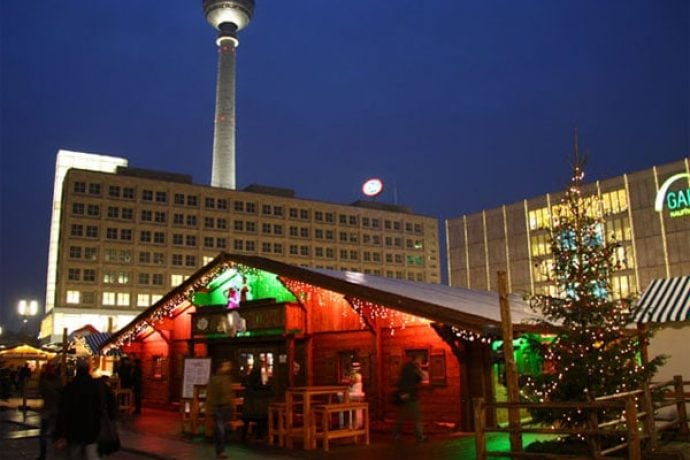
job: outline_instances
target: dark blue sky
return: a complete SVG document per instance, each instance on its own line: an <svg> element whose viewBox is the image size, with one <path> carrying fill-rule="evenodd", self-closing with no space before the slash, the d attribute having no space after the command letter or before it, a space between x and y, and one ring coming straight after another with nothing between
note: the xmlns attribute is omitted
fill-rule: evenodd
<svg viewBox="0 0 690 460"><path fill-rule="evenodd" d="M360 198L359 187L368 176L381 176L389 186L382 199L392 202L394 186L399 201L415 211L443 219L561 189L566 181L574 128L579 127L581 147L590 151L587 180L606 178L680 159L688 154L690 124L689 7L688 0L299 0L257 0L254 20L240 35L237 76L238 188L257 183L294 188L300 197L347 203ZM0 149L0 326L17 324L16 301L23 297L44 299L50 208L56 151L61 148L126 157L136 167L191 174L197 183L209 184L216 71L215 33L203 18L200 0L37 0L1 0L0 5Z"/></svg>

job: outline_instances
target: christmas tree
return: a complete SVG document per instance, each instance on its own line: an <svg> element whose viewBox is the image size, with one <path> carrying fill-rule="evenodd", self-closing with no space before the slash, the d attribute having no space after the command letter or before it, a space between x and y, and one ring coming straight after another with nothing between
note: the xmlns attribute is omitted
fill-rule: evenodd
<svg viewBox="0 0 690 460"><path fill-rule="evenodd" d="M611 275L619 266L615 256L619 243L605 237L605 223L602 210L597 196L582 196L581 189L584 173L576 142L571 181L559 205L552 209L551 245L551 264L548 279L552 288L547 294L531 295L530 304L543 317L542 326L554 331L554 340L541 348L544 367L542 374L528 378L521 392L528 400L542 402L586 401L598 397L636 389L652 375L662 358L656 358L648 363L640 362L640 341L648 339L631 328L634 307L631 299L615 299L610 286ZM576 410L570 411L534 410L532 414L534 421L561 426L581 426L586 420L587 414Z"/></svg>

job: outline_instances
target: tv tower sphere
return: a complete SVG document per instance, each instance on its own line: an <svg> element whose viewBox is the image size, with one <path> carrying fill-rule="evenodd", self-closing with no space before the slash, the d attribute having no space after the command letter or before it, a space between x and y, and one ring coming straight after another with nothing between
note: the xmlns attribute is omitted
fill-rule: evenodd
<svg viewBox="0 0 690 460"><path fill-rule="evenodd" d="M250 21L254 10L254 0L203 0L203 7L207 22L216 29L220 31L224 30L224 24L233 24L236 31L243 29Z"/></svg>

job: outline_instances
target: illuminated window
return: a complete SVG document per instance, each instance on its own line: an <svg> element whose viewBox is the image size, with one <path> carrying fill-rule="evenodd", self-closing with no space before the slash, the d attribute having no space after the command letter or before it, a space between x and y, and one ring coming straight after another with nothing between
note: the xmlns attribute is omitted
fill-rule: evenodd
<svg viewBox="0 0 690 460"><path fill-rule="evenodd" d="M137 297L137 306L140 307L147 307L151 305L150 300L150 295L148 294L138 294Z"/></svg>
<svg viewBox="0 0 690 460"><path fill-rule="evenodd" d="M130 294L128 293L118 293L117 296L117 306L129 306L130 304Z"/></svg>
<svg viewBox="0 0 690 460"><path fill-rule="evenodd" d="M175 287L179 285L184 281L185 277L184 275L180 274L172 274L171 277L171 286Z"/></svg>
<svg viewBox="0 0 690 460"><path fill-rule="evenodd" d="M79 304L80 302L80 291L72 290L68 290L66 293L66 303L69 304Z"/></svg>
<svg viewBox="0 0 690 460"><path fill-rule="evenodd" d="M113 292L103 292L102 297L102 304L105 306L114 306L116 303L116 294Z"/></svg>

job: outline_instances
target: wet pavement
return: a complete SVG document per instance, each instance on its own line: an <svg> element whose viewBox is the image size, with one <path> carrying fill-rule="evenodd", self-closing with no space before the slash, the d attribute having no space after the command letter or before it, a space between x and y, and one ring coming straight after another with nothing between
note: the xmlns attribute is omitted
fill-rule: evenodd
<svg viewBox="0 0 690 460"><path fill-rule="evenodd" d="M423 443L417 443L411 433L398 442L394 442L389 430L384 427L375 427L371 434L370 446L341 443L333 443L329 453L321 450L305 451L299 448L287 449L269 446L264 442L252 439L244 443L240 443L236 432L230 435L226 451L228 458L241 460L256 459L281 460L295 459L366 460L370 459L395 460L420 459L475 459L474 438L471 433L459 433L432 427L428 430L429 440ZM216 459L213 443L201 436L191 436L183 433L179 413L172 411L144 408L141 415L123 415L118 422L122 449L106 458L114 460L153 459L168 460ZM16 401L0 401L0 457L22 460L38 458L38 429L39 415L36 409L38 402L29 402L29 406L34 408L26 411L18 410ZM509 445L504 437L490 436L488 440L490 450L502 450ZM658 457L653 458L665 458L690 459L690 443L678 443L671 447L686 456ZM50 451L49 459L62 459L61 453Z"/></svg>

